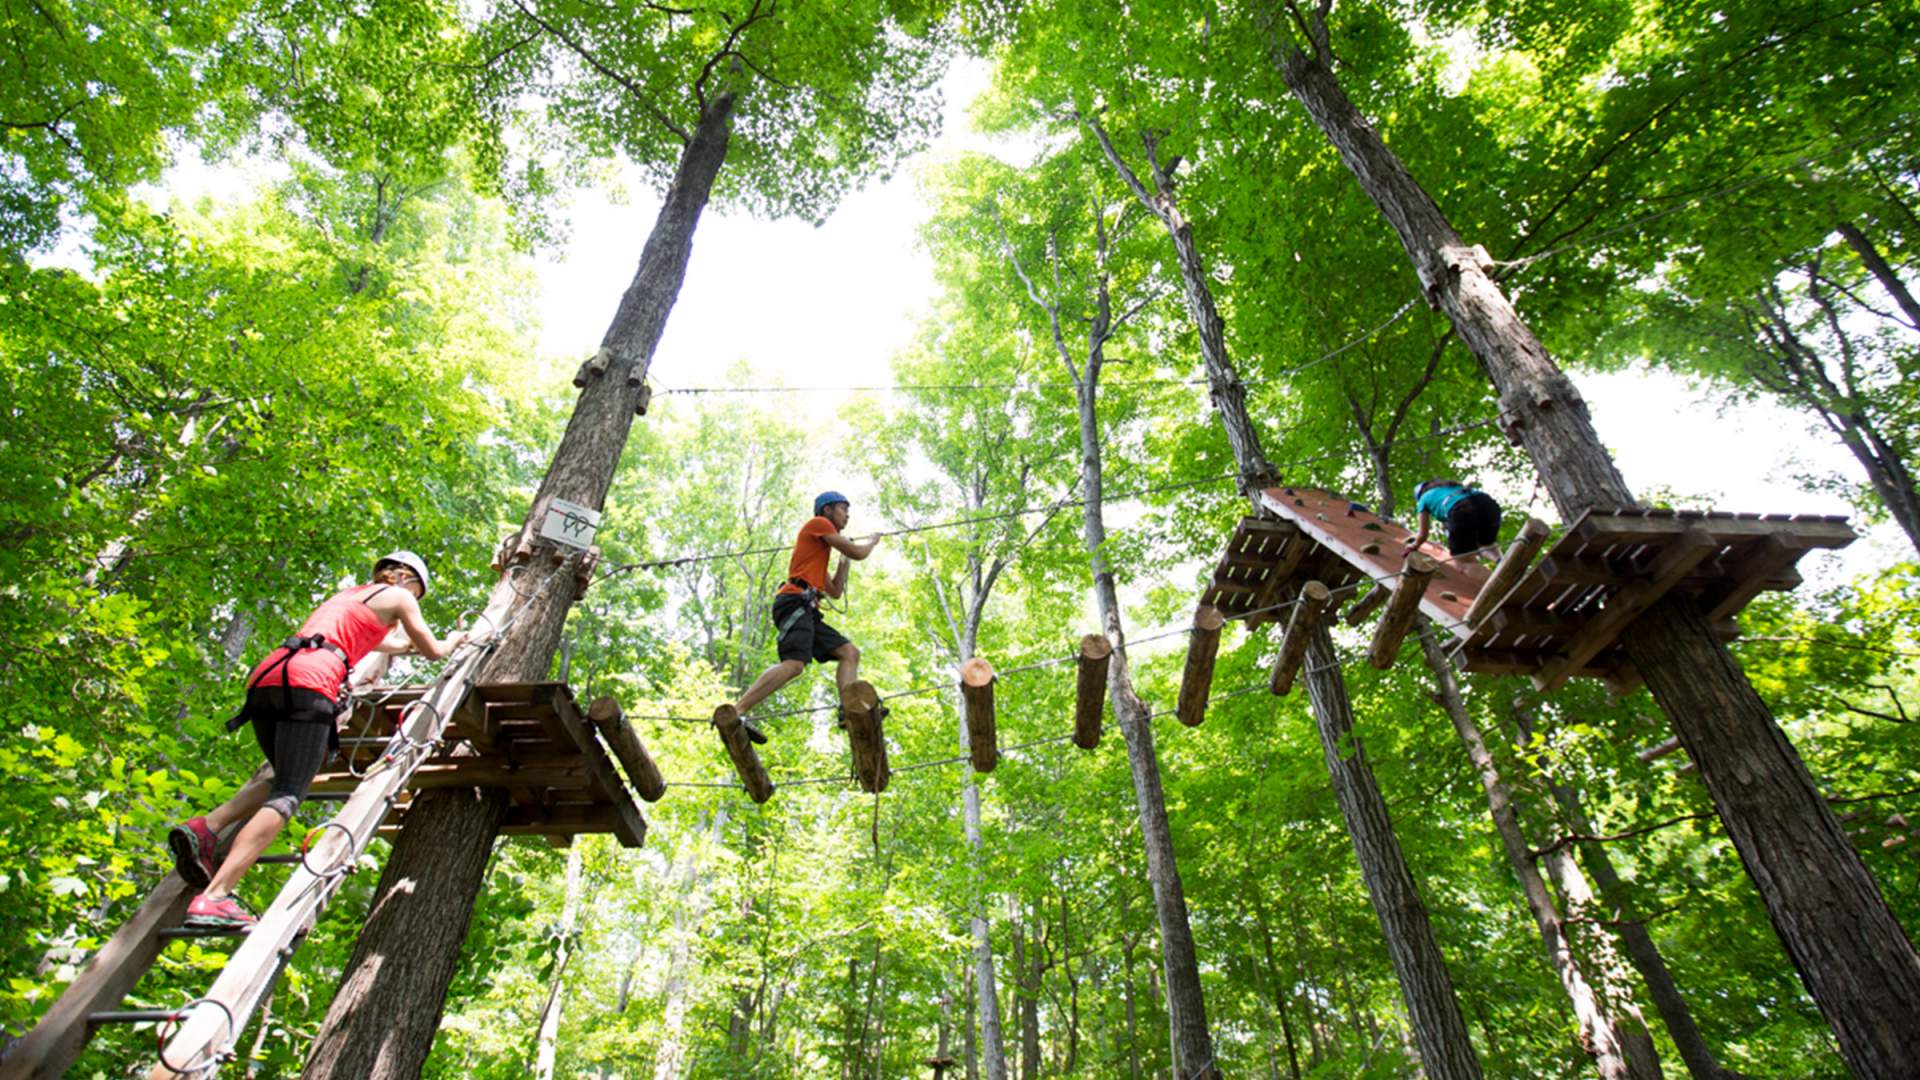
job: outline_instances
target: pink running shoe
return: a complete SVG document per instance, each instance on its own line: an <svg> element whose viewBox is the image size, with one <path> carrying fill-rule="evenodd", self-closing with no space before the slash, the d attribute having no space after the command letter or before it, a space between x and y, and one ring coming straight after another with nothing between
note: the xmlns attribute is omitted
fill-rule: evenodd
<svg viewBox="0 0 1920 1080"><path fill-rule="evenodd" d="M204 888L209 884L217 866L216 853L218 838L208 827L203 817L196 817L169 829L168 844L174 857L176 870L182 879L195 888Z"/></svg>
<svg viewBox="0 0 1920 1080"><path fill-rule="evenodd" d="M185 926L224 929L250 929L258 920L245 910L233 896L211 899L203 894L194 898L189 904L184 922Z"/></svg>

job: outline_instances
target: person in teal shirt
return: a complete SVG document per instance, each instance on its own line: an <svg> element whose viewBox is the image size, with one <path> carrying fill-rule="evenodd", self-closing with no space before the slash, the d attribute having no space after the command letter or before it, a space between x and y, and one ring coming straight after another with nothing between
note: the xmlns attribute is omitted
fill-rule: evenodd
<svg viewBox="0 0 1920 1080"><path fill-rule="evenodd" d="M1433 521L1442 521L1447 534L1449 556L1467 556L1492 547L1497 558L1497 541L1503 510L1491 496L1450 479L1426 480L1415 487L1414 495L1418 518L1417 534L1408 542L1406 551L1410 554L1426 541Z"/></svg>

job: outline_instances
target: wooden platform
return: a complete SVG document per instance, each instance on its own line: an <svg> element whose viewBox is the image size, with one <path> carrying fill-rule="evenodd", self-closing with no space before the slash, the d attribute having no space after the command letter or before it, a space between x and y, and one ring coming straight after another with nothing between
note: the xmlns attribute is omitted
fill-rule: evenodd
<svg viewBox="0 0 1920 1080"><path fill-rule="evenodd" d="M449 723L444 752L420 765L407 788L409 792L441 787L506 788L513 800L501 833L508 835L539 835L559 839L582 833L614 833L625 847L641 845L647 827L626 781L596 737L592 725L564 683L477 685ZM420 696L418 690L405 690L387 699L373 717L367 704L360 705L347 728L347 736L389 737L405 708ZM317 777L311 789L314 794L352 791L359 780L337 759ZM379 745L348 746L361 770L380 755ZM405 821L406 803L402 800L387 814L381 832L395 832Z"/></svg>
<svg viewBox="0 0 1920 1080"><path fill-rule="evenodd" d="M1635 617L1675 589L1696 599L1706 617L1728 638L1738 633L1732 619L1762 591L1793 589L1801 581L1794 566L1810 549L1844 547L1857 538L1844 517L1632 509L1584 514L1472 630L1462 623L1488 579L1489 570L1473 560L1443 561L1421 600L1421 611L1454 636L1454 663L1468 671L1531 676L1542 689L1556 689L1571 677L1600 677L1624 687L1638 682L1621 645ZM1275 609L1299 582L1318 580L1335 590L1369 579L1392 586L1404 562L1403 549L1412 531L1327 491L1295 487L1262 490L1259 500L1280 520L1241 519L1201 599L1253 624L1285 615ZM1448 559L1443 546L1430 543L1421 550L1438 560Z"/></svg>

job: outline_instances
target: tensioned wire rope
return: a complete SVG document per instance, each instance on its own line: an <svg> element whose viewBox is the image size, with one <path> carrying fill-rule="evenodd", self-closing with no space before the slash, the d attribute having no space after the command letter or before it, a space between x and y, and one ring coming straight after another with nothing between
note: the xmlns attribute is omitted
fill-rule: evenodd
<svg viewBox="0 0 1920 1080"><path fill-rule="evenodd" d="M883 537L897 536L983 524L1087 505L1091 500L1069 498L1005 511L879 531L871 535ZM703 552L675 557L606 564L595 580L602 581L634 570L671 568L702 562L791 551L791 543L753 548L716 552ZM1153 494L1161 494L1235 480L1241 475L1236 472L1159 485L1148 486L1100 496L1100 503L1132 501ZM1395 439L1394 445L1427 441L1449 437L1496 424L1496 418L1490 417L1420 435ZM1278 469L1353 457L1349 451L1325 453L1273 464Z"/></svg>

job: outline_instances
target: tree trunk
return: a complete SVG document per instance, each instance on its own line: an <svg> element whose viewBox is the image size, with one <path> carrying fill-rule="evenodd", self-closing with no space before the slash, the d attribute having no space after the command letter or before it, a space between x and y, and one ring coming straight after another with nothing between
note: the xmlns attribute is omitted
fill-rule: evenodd
<svg viewBox="0 0 1920 1080"><path fill-rule="evenodd" d="M1040 1047L1038 1018L1039 960L1028 947L1024 924L1016 918L1012 925L1013 963L1018 991L1016 1004L1020 1035L1020 1080L1036 1080L1040 1070Z"/></svg>
<svg viewBox="0 0 1920 1080"><path fill-rule="evenodd" d="M1344 758L1336 747L1351 735L1353 722L1343 677L1324 623L1310 639L1306 679L1334 784L1389 946L1430 1075L1442 1079L1480 1075L1438 946L1386 814L1385 805L1363 753ZM1245 408L1245 389L1226 351L1223 326L1211 293L1204 262L1175 197L1173 178L1159 162L1157 143L1152 136L1142 138L1154 187L1150 192L1117 151L1098 122L1088 124L1112 166L1141 203L1163 223L1174 248L1188 312L1196 328L1213 404L1235 459L1243 494L1278 483L1278 472L1267 459L1259 434ZM1400 935L1418 935L1418 941L1396 941ZM1324 645L1316 658L1315 645Z"/></svg>
<svg viewBox="0 0 1920 1080"><path fill-rule="evenodd" d="M555 955L548 996L537 1027L535 1063L532 1071L537 1080L552 1080L557 1059L557 1037L563 1009L565 978L573 951L573 937L579 916L583 860L583 845L575 844L569 852L566 874L565 897L560 920L556 930Z"/></svg>
<svg viewBox="0 0 1920 1080"><path fill-rule="evenodd" d="M970 918L974 974L980 1023L980 1051L987 1080L1008 1080L1001 1025L990 924L985 914L979 870L983 847L981 824L981 806L979 786L970 779L962 791L964 833L974 877L974 910ZM957 708L960 746L965 750L968 740L963 708ZM968 648L962 660L970 659L972 650Z"/></svg>
<svg viewBox="0 0 1920 1080"><path fill-rule="evenodd" d="M1247 893L1252 899L1269 978L1270 990L1281 1026L1287 1052L1290 1078L1300 1080L1301 1071L1294 1033L1287 1006L1288 992L1276 959L1269 918L1263 893L1250 886Z"/></svg>
<svg viewBox="0 0 1920 1080"><path fill-rule="evenodd" d="M1627 916L1623 883L1602 843L1582 844L1582 858L1613 915L1627 956L1648 987L1649 994L1691 1076L1696 1080L1724 1080L1728 1077L1692 1017L1687 1004L1644 922ZM1547 782L1551 793L1562 809L1569 827L1580 834L1593 835L1595 831L1574 790L1549 778ZM1512 711L1517 725L1515 733L1516 743L1524 749L1531 740L1531 723L1525 711L1517 707Z"/></svg>
<svg viewBox="0 0 1920 1080"><path fill-rule="evenodd" d="M1920 957L1893 916L1791 744L1691 599L1669 596L1640 617L1626 641L1629 656L1686 747L1797 971L1831 1026L1847 1064L1863 1078L1907 1075L1920 1057L1920 1026L1903 1020L1920 1014ZM1570 381L1556 366L1493 280L1484 253L1467 247L1432 200L1359 113L1324 63L1294 48L1281 63L1286 82L1396 231L1431 301L1444 310L1493 383L1510 426L1533 460L1563 519L1572 521L1585 511L1636 505Z"/></svg>
<svg viewBox="0 0 1920 1080"><path fill-rule="evenodd" d="M681 905L675 913L665 984L660 1036L655 1058L654 1080L677 1080L686 1070L685 1021L693 1002L688 971L693 963L693 948L706 914L710 895L701 883L699 873L699 853L697 849L687 853L679 886ZM728 808L723 804L712 812L707 843L718 845L728 817Z"/></svg>
<svg viewBox="0 0 1920 1080"><path fill-rule="evenodd" d="M974 989L974 982L978 976L978 965L970 961L967 965L968 974L965 980L966 998L965 1021L963 1031L963 1044L967 1080L979 1080L979 1057L976 1039L976 1018L978 997Z"/></svg>
<svg viewBox="0 0 1920 1080"><path fill-rule="evenodd" d="M432 1046L464 934L507 803L504 788L482 793L445 789L424 792L414 800L375 893L370 921L362 930L304 1072L305 1080L381 1080L418 1075ZM684 277L697 224L727 152L734 98L729 92L710 101L685 151L636 271L602 343L615 358L605 374L585 387L526 520L522 535L535 536L547 505L556 497L594 508L602 507L634 417L639 388L629 385L629 372L644 378ZM560 588L530 587L523 601L512 573L495 588L495 599L516 612L480 682L532 682L546 677L575 594L567 565L547 572L559 576Z"/></svg>
<svg viewBox="0 0 1920 1080"><path fill-rule="evenodd" d="M1512 795L1486 745L1482 733L1466 710L1450 665L1428 621L1422 617L1418 631L1419 642L1436 687L1436 697L1449 717L1485 791L1495 828L1537 928L1549 962L1558 977L1575 1015L1580 1048L1591 1056L1600 1075L1607 1080L1658 1080L1661 1074L1656 1058L1629 1060L1629 1046L1601 996L1596 993L1571 945L1564 920L1547 888L1520 826Z"/></svg>
<svg viewBox="0 0 1920 1080"><path fill-rule="evenodd" d="M1353 716L1334 643L1325 621L1316 622L1310 637L1304 675L1331 780L1392 961L1426 1074L1436 1080L1480 1077L1479 1065L1426 911L1391 826L1387 808L1353 725Z"/></svg>
<svg viewBox="0 0 1920 1080"><path fill-rule="evenodd" d="M1859 257L1862 263L1886 292L1893 298L1905 316L1909 327L1920 333L1920 303L1862 230L1851 222L1840 221L1837 230Z"/></svg>

